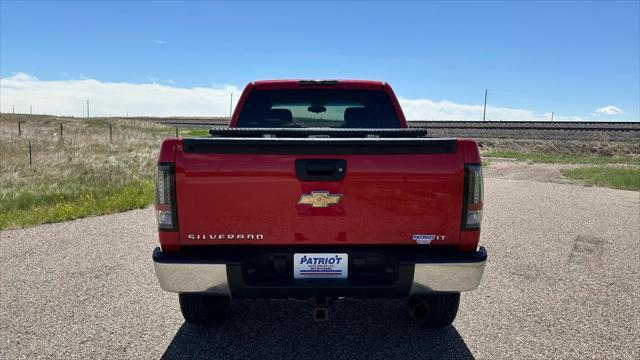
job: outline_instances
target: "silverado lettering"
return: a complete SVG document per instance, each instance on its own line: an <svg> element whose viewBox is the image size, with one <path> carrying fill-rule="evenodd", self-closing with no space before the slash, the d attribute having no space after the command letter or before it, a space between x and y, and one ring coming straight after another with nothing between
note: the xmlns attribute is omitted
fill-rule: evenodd
<svg viewBox="0 0 640 360"><path fill-rule="evenodd" d="M207 239L216 240L216 239L241 240L245 239L250 240L260 240L264 239L264 235L260 234L188 234L186 238L193 240Z"/></svg>
<svg viewBox="0 0 640 360"><path fill-rule="evenodd" d="M431 138L425 129L409 128L401 108L389 84L377 81L337 80L280 80L251 82L243 91L227 128L212 128L207 137L164 140L160 151L156 188L156 208L160 246L153 251L154 267L162 289L179 293L180 310L188 323L220 322L228 313L231 298L308 298L316 320L326 320L332 298L406 298L411 315L428 327L449 326L456 316L461 293L479 287L488 253L479 243L483 206L482 168L477 145L472 139Z"/></svg>

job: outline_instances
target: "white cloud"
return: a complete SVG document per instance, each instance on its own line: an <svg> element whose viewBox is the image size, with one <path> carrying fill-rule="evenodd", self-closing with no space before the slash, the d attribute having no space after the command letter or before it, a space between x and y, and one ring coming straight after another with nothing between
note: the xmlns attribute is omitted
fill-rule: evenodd
<svg viewBox="0 0 640 360"><path fill-rule="evenodd" d="M593 115L618 115L624 113L621 109L615 106L609 105L607 106L596 109Z"/></svg>
<svg viewBox="0 0 640 360"><path fill-rule="evenodd" d="M16 112L28 112L31 104L35 114L48 114L70 116L81 116L89 99L92 116L122 116L128 112L129 116L228 116L229 110L230 93L234 93L234 102L238 99L241 89L233 85L213 84L209 87L182 88L174 86L173 81L166 79L167 85L159 84L158 79L149 77L150 83L126 83L104 82L84 77L72 80L42 80L24 73L20 72L9 77L0 79L0 112L11 112L14 105ZM482 120L483 104L461 104L445 100L437 101L426 99L410 99L399 97L400 102L407 118L411 120ZM487 106L487 120L550 120L551 113L537 113L531 110L503 107ZM582 120L573 116L561 117L555 116L554 120Z"/></svg>
<svg viewBox="0 0 640 360"><path fill-rule="evenodd" d="M165 45L169 43L166 41L159 40L155 40L154 41L156 44Z"/></svg>
<svg viewBox="0 0 640 360"><path fill-rule="evenodd" d="M17 81L31 81L38 80L37 77L28 75L28 74L21 72L16 72L18 73L13 73L13 75L11 78Z"/></svg>
<svg viewBox="0 0 640 360"><path fill-rule="evenodd" d="M239 97L240 89L230 85L222 85L211 87L182 88L154 83L133 84L128 83L103 82L93 79L63 80L50 81L46 80L39 80L35 77L22 73L17 73L12 76L0 79L0 112L11 112L14 105L16 112L29 112L29 106L33 105L33 113L44 114L81 116L87 100L90 100L91 116L121 116L128 112L129 116L225 116L229 114L230 93L234 93L234 101Z"/></svg>
<svg viewBox="0 0 640 360"><path fill-rule="evenodd" d="M428 99L408 99L400 97L399 100L407 119L414 120L482 120L483 116L483 104L462 104L445 100L435 101ZM551 119L551 113L537 114L531 110L503 107L487 106L486 119L496 121L514 121L537 120L542 121ZM555 120L570 120L564 118L554 117Z"/></svg>

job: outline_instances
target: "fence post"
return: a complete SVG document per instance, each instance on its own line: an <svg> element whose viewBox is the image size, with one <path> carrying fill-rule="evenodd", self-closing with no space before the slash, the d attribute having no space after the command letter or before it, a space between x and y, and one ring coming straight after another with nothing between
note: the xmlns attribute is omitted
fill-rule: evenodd
<svg viewBox="0 0 640 360"><path fill-rule="evenodd" d="M110 140L111 144L113 144L112 127L112 125L110 122L109 124L109 128Z"/></svg>
<svg viewBox="0 0 640 360"><path fill-rule="evenodd" d="M21 125L22 121L18 121L18 126L19 138L21 135Z"/></svg>
<svg viewBox="0 0 640 360"><path fill-rule="evenodd" d="M29 140L29 164L31 167L32 163L32 149L31 140Z"/></svg>
<svg viewBox="0 0 640 360"><path fill-rule="evenodd" d="M59 124L60 130L60 140L62 143L63 139L63 124L61 123Z"/></svg>
<svg viewBox="0 0 640 360"><path fill-rule="evenodd" d="M176 125L175 130L175 135L176 139L179 137L178 128Z"/></svg>

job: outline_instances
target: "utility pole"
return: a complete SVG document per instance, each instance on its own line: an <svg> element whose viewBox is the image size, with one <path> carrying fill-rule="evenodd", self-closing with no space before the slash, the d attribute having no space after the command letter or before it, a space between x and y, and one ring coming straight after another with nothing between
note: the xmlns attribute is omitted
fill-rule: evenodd
<svg viewBox="0 0 640 360"><path fill-rule="evenodd" d="M16 115L15 114L15 105L12 105L12 114Z"/></svg>
<svg viewBox="0 0 640 360"><path fill-rule="evenodd" d="M483 116L483 123L486 119L486 113L487 97L488 91L489 90L485 89L484 105Z"/></svg>
<svg viewBox="0 0 640 360"><path fill-rule="evenodd" d="M551 120L553 123L554 119L554 112L552 112L551 115Z"/></svg>
<svg viewBox="0 0 640 360"><path fill-rule="evenodd" d="M233 93L231 93L230 96L231 96L230 105L229 117L231 118L232 116L233 98Z"/></svg>
<svg viewBox="0 0 640 360"><path fill-rule="evenodd" d="M89 107L89 100L87 100L87 118L91 117L90 116Z"/></svg>
<svg viewBox="0 0 640 360"><path fill-rule="evenodd" d="M30 103L30 115L32 115L32 106Z"/></svg>

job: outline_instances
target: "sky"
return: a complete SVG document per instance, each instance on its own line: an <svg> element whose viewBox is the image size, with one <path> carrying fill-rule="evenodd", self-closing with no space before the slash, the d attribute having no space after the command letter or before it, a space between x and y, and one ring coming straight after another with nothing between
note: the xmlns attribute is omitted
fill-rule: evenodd
<svg viewBox="0 0 640 360"><path fill-rule="evenodd" d="M488 90L487 120L549 120L553 111L556 120L617 121L640 121L640 1L438 2L202 2L118 2L0 1L0 112L32 112L83 117L87 99L93 116L133 116L215 116L228 115L231 93L236 101L244 86L252 80L289 78L310 79L366 79L387 81L392 85L409 120L482 120L484 93Z"/></svg>

